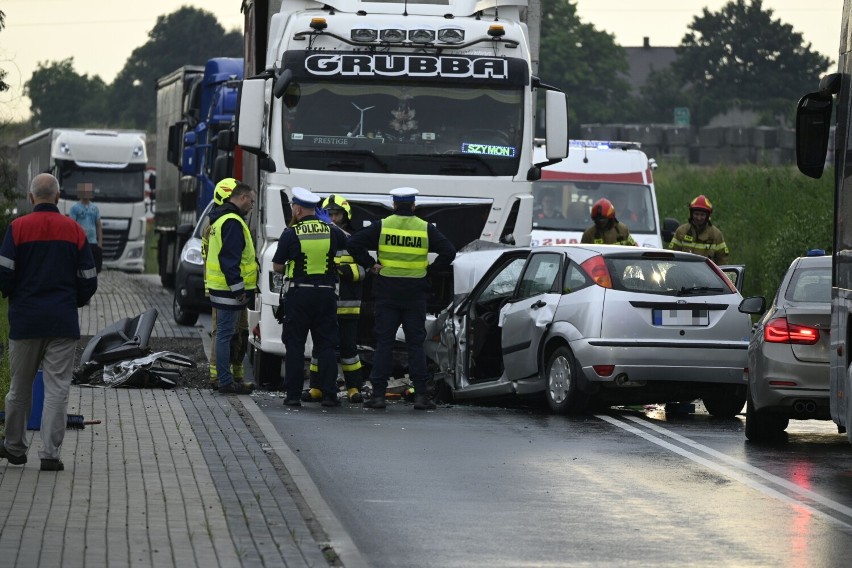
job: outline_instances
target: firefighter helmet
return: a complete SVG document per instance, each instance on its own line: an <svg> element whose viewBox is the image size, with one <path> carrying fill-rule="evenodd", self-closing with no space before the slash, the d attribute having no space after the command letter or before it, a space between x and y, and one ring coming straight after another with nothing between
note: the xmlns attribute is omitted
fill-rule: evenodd
<svg viewBox="0 0 852 568"><path fill-rule="evenodd" d="M213 200L216 205L222 205L225 200L229 199L233 190L236 186L238 182L235 178L224 178L217 183L214 189L213 196Z"/></svg>
<svg viewBox="0 0 852 568"><path fill-rule="evenodd" d="M339 195L333 194L324 199L321 205L321 208L331 211L343 211L348 221L351 221L351 206L345 198Z"/></svg>
<svg viewBox="0 0 852 568"><path fill-rule="evenodd" d="M602 198L594 203L591 209L591 217L594 222L600 219L615 219L615 209L612 203L607 198Z"/></svg>
<svg viewBox="0 0 852 568"><path fill-rule="evenodd" d="M710 201L703 195L699 195L690 202L689 207L690 213L694 210L702 211L706 212L708 216L713 213L713 207Z"/></svg>

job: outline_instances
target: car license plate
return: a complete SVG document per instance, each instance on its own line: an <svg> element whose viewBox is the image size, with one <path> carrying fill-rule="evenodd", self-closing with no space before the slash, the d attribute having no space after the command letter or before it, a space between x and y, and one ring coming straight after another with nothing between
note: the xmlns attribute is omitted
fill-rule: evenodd
<svg viewBox="0 0 852 568"><path fill-rule="evenodd" d="M709 326L709 311L705 309L652 309L652 323L656 326Z"/></svg>

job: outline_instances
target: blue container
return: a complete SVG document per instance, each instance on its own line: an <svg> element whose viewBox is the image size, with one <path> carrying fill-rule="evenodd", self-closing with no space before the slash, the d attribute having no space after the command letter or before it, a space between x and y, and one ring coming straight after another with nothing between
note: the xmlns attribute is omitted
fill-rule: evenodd
<svg viewBox="0 0 852 568"><path fill-rule="evenodd" d="M40 430L44 401L44 386L42 370L38 370L33 386L32 406L27 425L27 430Z"/></svg>

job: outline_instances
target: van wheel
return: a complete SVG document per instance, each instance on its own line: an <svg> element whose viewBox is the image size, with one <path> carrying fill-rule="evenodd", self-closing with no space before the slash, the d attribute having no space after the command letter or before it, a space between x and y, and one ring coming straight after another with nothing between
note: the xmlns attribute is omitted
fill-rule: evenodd
<svg viewBox="0 0 852 568"><path fill-rule="evenodd" d="M743 407L746 403L746 385L721 385L717 388L704 394L702 400L708 412L715 417L722 418L733 418L742 411Z"/></svg>
<svg viewBox="0 0 852 568"><path fill-rule="evenodd" d="M545 370L545 396L552 411L562 414L575 414L582 413L587 408L589 401L589 396L581 391L579 387L577 365L572 353L568 347L561 346L550 355Z"/></svg>
<svg viewBox="0 0 852 568"><path fill-rule="evenodd" d="M178 325L187 326L191 326L195 325L199 317L199 313L192 311L183 309L180 305L178 299L178 291L176 290L173 296L173 314L174 320Z"/></svg>
<svg viewBox="0 0 852 568"><path fill-rule="evenodd" d="M767 442L778 439L789 424L789 418L779 415L774 415L759 411L755 407L750 392L747 397L745 435L748 440L755 443Z"/></svg>

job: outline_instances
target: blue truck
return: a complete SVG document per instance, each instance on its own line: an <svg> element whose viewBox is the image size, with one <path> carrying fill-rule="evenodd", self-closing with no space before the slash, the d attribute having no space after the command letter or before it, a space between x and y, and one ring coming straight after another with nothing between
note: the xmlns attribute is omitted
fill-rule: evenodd
<svg viewBox="0 0 852 568"><path fill-rule="evenodd" d="M160 78L156 90L157 102L156 197L154 209L154 229L156 233L158 274L164 287L175 287L174 316L178 323L192 325L197 319L199 312L210 308L204 293L203 270L200 253L193 247L186 247L194 227L212 198L213 190L218 181L240 170L239 152L233 152L233 125L240 83L243 77L243 58L212 58L204 66L186 65Z"/></svg>

